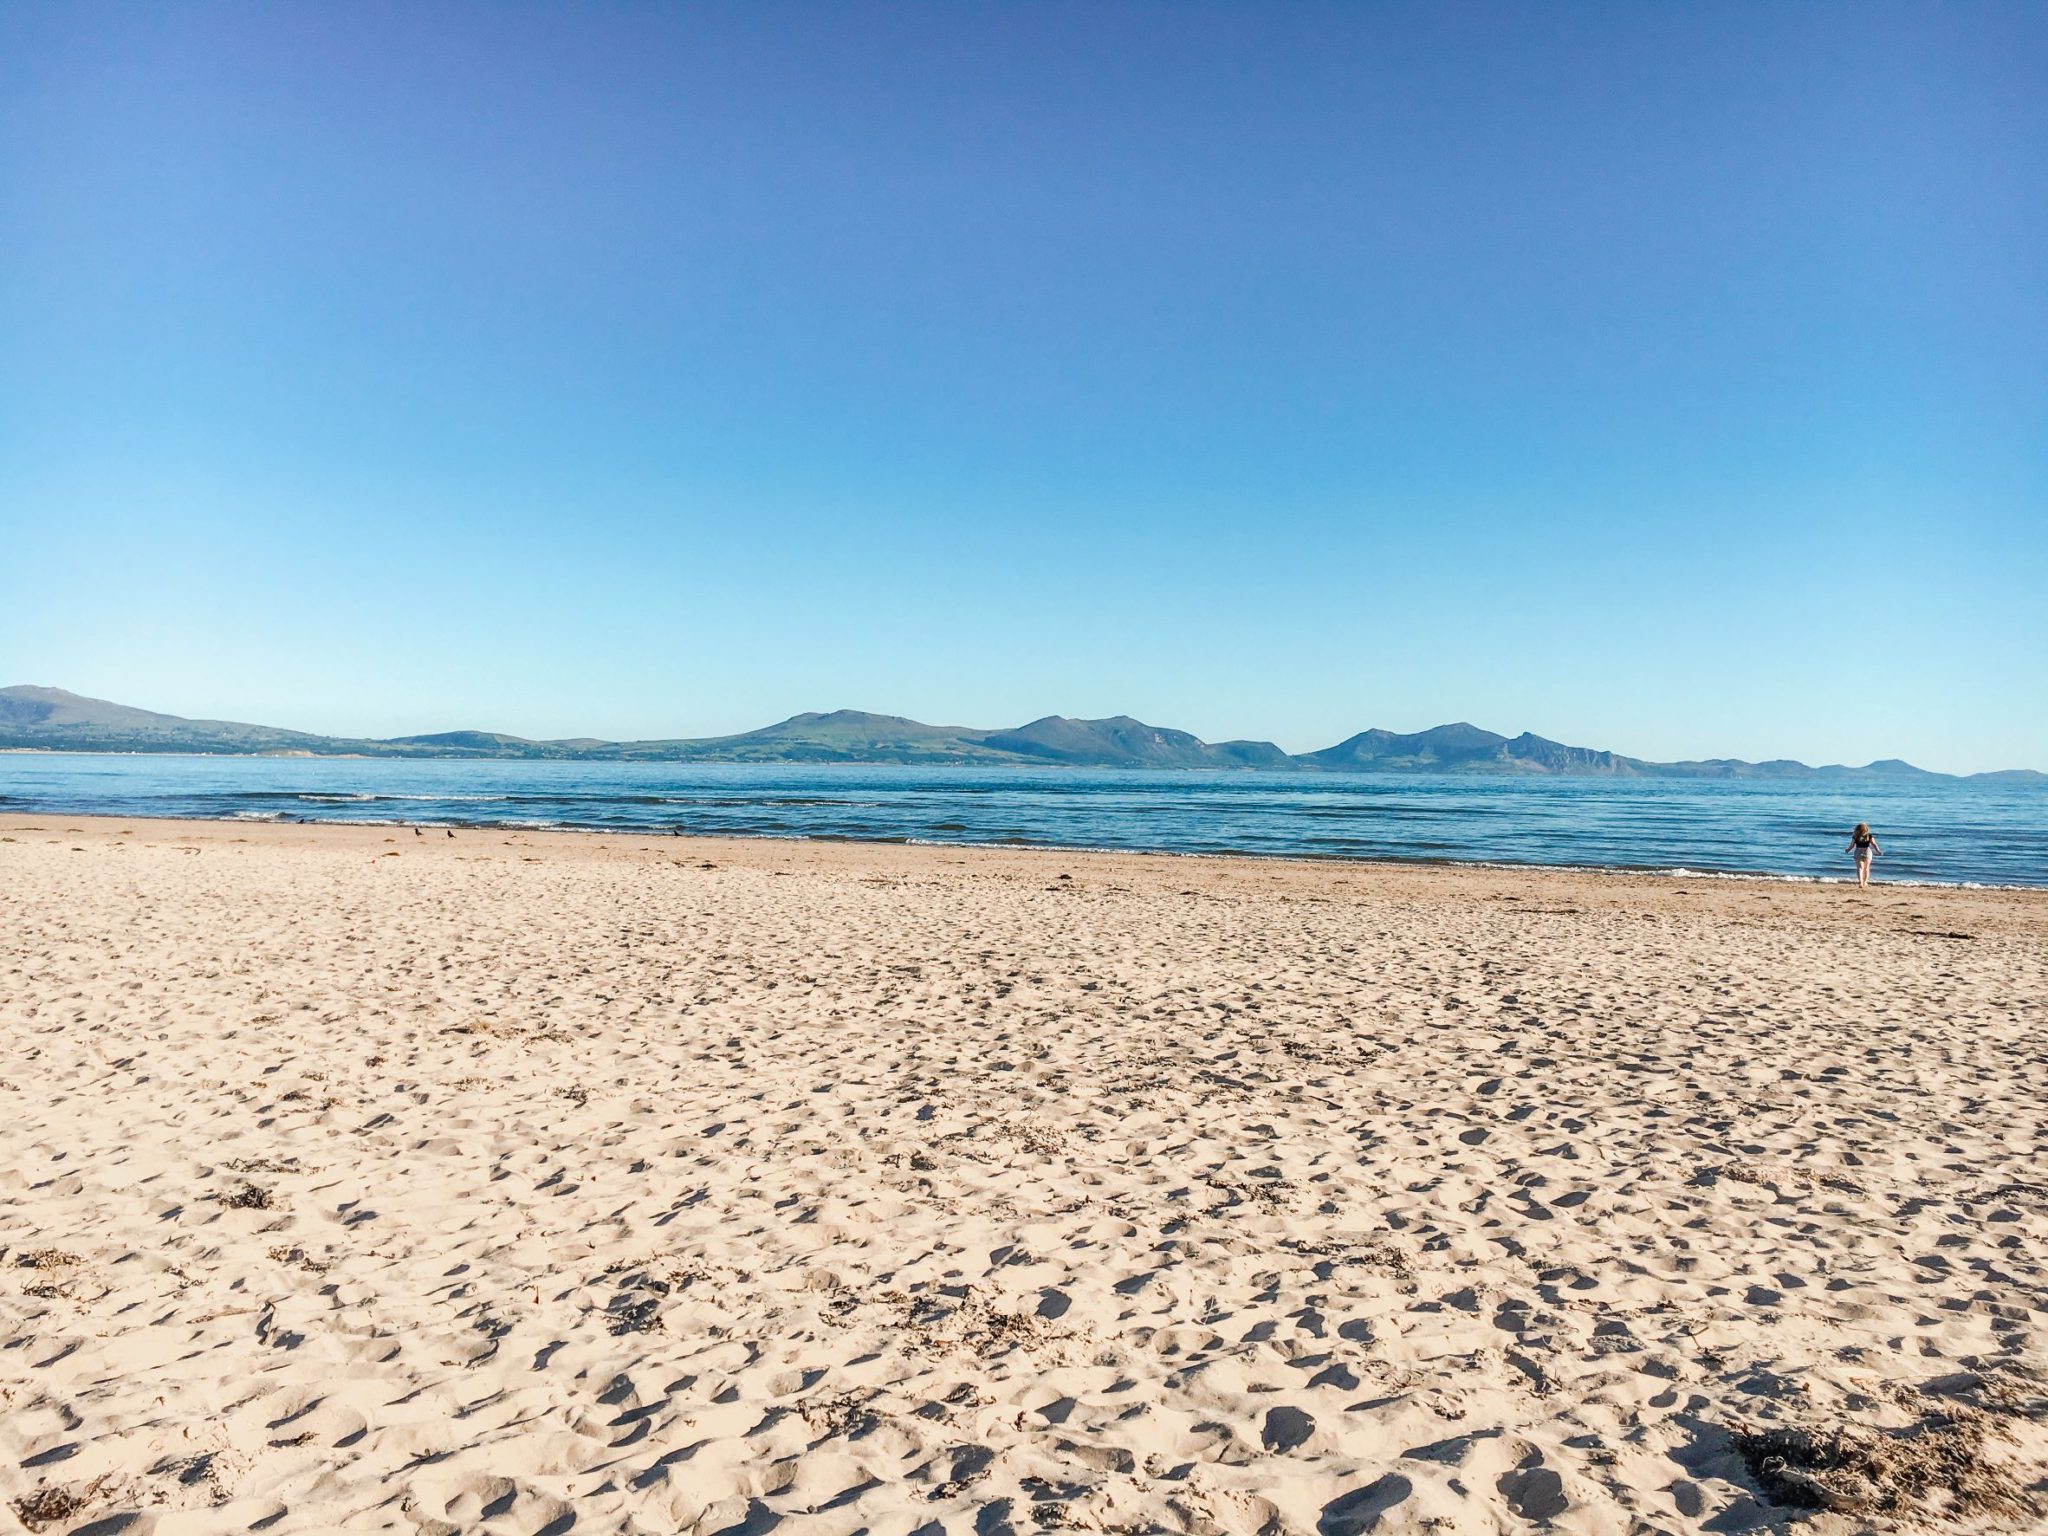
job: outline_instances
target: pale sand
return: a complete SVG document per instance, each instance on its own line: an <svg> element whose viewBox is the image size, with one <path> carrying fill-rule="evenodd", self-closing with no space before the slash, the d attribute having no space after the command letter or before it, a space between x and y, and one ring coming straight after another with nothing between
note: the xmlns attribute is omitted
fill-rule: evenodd
<svg viewBox="0 0 2048 1536"><path fill-rule="evenodd" d="M1933 1431L1821 1482L1854 1506L1963 1487L1965 1529L2034 1526L2043 1508L2048 899L2040 895L836 845L0 818L0 1498L53 1530L938 1531L1682 1531L1786 1524L1729 1442L1743 1425ZM1854 1508L1811 1519L1814 1533L1886 1526Z"/></svg>

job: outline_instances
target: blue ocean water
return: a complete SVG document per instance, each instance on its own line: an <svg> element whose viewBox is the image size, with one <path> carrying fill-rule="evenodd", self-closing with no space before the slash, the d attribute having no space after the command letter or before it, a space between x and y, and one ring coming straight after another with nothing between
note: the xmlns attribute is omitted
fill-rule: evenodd
<svg viewBox="0 0 2048 1536"><path fill-rule="evenodd" d="M1877 874L1889 880L2048 886L2048 790L1945 782L1855 784L1299 773L316 759L0 753L0 812L602 829L964 844L1016 844L1175 852L1493 863L1840 877L1853 871L1843 848L1854 822L1869 821L1886 851Z"/></svg>

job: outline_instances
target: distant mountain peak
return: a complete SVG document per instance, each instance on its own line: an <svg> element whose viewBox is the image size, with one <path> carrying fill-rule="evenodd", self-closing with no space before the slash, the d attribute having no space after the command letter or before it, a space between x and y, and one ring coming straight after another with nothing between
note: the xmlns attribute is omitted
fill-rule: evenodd
<svg viewBox="0 0 2048 1536"><path fill-rule="evenodd" d="M924 729L921 723L903 717L849 709L836 709L828 712L806 712L790 717L771 729L790 726L817 725L879 727L901 727L910 726Z"/></svg>

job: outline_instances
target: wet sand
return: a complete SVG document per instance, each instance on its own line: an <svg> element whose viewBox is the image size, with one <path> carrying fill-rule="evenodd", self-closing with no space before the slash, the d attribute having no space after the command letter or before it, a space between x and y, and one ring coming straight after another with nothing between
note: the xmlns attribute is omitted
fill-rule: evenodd
<svg viewBox="0 0 2048 1536"><path fill-rule="evenodd" d="M1372 1532L1865 1530L1908 1519L1961 1529L2037 1529L2047 1508L2048 894L827 844L11 817L0 832L0 1530L521 1532Z"/></svg>

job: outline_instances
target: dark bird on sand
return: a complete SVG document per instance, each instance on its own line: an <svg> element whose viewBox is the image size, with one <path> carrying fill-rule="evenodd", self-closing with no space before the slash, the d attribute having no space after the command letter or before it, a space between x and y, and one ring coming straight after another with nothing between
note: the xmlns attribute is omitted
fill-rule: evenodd
<svg viewBox="0 0 2048 1536"><path fill-rule="evenodd" d="M415 827L412 829L416 838L422 837L423 834L420 828Z"/></svg>
<svg viewBox="0 0 2048 1536"><path fill-rule="evenodd" d="M446 835L452 840L455 836L453 829L447 829Z"/></svg>

